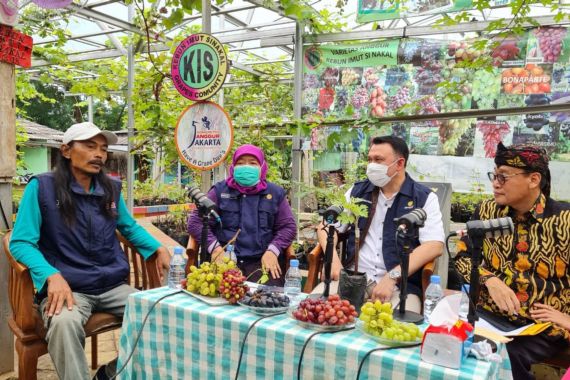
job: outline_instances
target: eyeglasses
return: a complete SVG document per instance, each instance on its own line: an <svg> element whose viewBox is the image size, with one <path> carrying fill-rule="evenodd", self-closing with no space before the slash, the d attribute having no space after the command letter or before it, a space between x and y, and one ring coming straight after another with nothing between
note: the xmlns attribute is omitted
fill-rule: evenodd
<svg viewBox="0 0 570 380"><path fill-rule="evenodd" d="M493 172L488 172L487 174L490 181L493 182L496 180L500 185L504 184L508 178L523 174L527 174L529 173L523 172L508 175L502 174L497 174Z"/></svg>

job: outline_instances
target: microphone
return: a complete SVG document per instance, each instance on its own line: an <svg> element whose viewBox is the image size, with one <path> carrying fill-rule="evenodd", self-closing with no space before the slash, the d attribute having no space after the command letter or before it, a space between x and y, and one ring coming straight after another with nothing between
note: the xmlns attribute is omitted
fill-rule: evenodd
<svg viewBox="0 0 570 380"><path fill-rule="evenodd" d="M196 205L204 210L208 214L214 217L218 223L221 223L221 217L217 214L216 209L217 208L216 204L197 188L195 187L193 188L189 188L188 191L189 196L191 197Z"/></svg>
<svg viewBox="0 0 570 380"><path fill-rule="evenodd" d="M323 217L324 221L328 224L334 224L337 220L338 216L344 211L343 207L339 205L333 205L329 207L323 212Z"/></svg>
<svg viewBox="0 0 570 380"><path fill-rule="evenodd" d="M414 227L420 228L424 226L425 221L427 218L427 213L421 208L417 208L409 213L402 216L393 220L398 225L397 230L400 231L406 231L411 228Z"/></svg>
<svg viewBox="0 0 570 380"><path fill-rule="evenodd" d="M510 217L501 218L486 220L477 220L466 222L466 229L457 230L450 233L449 236L456 236L461 238L468 235L483 236L486 238L494 238L511 234L514 229L513 223Z"/></svg>

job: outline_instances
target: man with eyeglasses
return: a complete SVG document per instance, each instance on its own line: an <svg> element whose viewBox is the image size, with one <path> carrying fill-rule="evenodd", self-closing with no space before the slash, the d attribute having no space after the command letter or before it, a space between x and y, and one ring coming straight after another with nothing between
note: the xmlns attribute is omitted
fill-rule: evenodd
<svg viewBox="0 0 570 380"><path fill-rule="evenodd" d="M530 145L515 145L508 147L499 142L495 159L496 170L487 174L493 185L494 199L481 202L471 220L483 220L511 216L515 227L513 235L485 240L483 246L483 263L480 269L480 305L494 316L522 326L539 320L538 308L548 307L570 315L570 204L553 200L550 196L550 174L547 155L544 149ZM570 332L559 325L555 324L537 335L516 337L507 344L514 379L535 379L530 369L532 364L541 362L546 358L554 356L569 345ZM456 263L459 270L468 282L471 267L469 250L464 242L459 242Z"/></svg>

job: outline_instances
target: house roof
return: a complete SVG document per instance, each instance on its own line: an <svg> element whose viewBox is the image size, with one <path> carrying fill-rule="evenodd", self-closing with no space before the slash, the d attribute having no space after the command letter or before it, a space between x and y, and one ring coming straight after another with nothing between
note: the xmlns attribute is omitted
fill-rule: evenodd
<svg viewBox="0 0 570 380"><path fill-rule="evenodd" d="M18 124L24 127L26 131L28 139L25 144L28 146L47 146L57 148L59 148L63 142L63 136L64 132L47 127L29 120L22 119L18 119ZM119 138L117 144L111 145L109 147L109 151L114 152L126 152L128 141L128 136L124 134L117 134Z"/></svg>

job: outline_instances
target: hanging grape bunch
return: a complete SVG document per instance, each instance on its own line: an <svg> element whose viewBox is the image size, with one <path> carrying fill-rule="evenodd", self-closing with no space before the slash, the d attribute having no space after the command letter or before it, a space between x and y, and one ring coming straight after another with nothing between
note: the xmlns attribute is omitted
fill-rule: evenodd
<svg viewBox="0 0 570 380"><path fill-rule="evenodd" d="M499 142L503 141L503 138L507 135L510 130L510 128L507 122L503 122L495 123L482 121L478 123L477 128L483 135L484 148L485 152L485 157L491 158L495 157L497 145Z"/></svg>
<svg viewBox="0 0 570 380"><path fill-rule="evenodd" d="M491 73L486 70L477 70L474 74L472 85L472 94L473 98L477 103L478 109L491 109L495 107L495 102L499 96L501 83L501 78L498 74L495 68Z"/></svg>
<svg viewBox="0 0 570 380"><path fill-rule="evenodd" d="M336 93L336 109L340 111L341 110L345 109L348 103L348 92L346 88L339 88L337 92Z"/></svg>
<svg viewBox="0 0 570 380"><path fill-rule="evenodd" d="M425 65L433 64L441 58L441 45L437 43L424 42L421 48L421 55L422 63L425 67Z"/></svg>
<svg viewBox="0 0 570 380"><path fill-rule="evenodd" d="M364 71L363 75L366 83L366 86L370 88L371 87L375 86L379 79L379 77L374 68L366 68Z"/></svg>
<svg viewBox="0 0 570 380"><path fill-rule="evenodd" d="M433 114L438 113L440 112L439 107L439 105L435 97L431 96L427 96L422 98L419 102L420 110L419 109L419 114Z"/></svg>
<svg viewBox="0 0 570 380"><path fill-rule="evenodd" d="M355 90L351 99L352 104L355 109L359 109L364 107L368 104L369 98L368 92L366 88L361 86Z"/></svg>
<svg viewBox="0 0 570 380"><path fill-rule="evenodd" d="M557 61L563 49L563 40L567 32L566 28L560 27L542 27L536 29L533 31L539 42L539 47L543 57L544 62L553 63ZM536 52L531 50L528 54L532 57L537 55Z"/></svg>
<svg viewBox="0 0 570 380"><path fill-rule="evenodd" d="M330 87L320 88L319 93L318 107L320 111L329 110L333 103L334 102L335 92L334 88Z"/></svg>
<svg viewBox="0 0 570 380"><path fill-rule="evenodd" d="M538 114L527 114L524 120L524 122L527 128L533 129L535 131L539 131L545 126L549 124L549 119L548 114L544 113L540 113Z"/></svg>
<svg viewBox="0 0 570 380"><path fill-rule="evenodd" d="M370 95L370 115L373 117L380 117L384 116L387 107L386 100L387 96L380 86L376 86L372 91Z"/></svg>
<svg viewBox="0 0 570 380"><path fill-rule="evenodd" d="M412 63L417 55L418 54L418 50L420 46L420 41L414 40L406 40L405 44L404 45L402 54L403 62L406 63Z"/></svg>
<svg viewBox="0 0 570 380"><path fill-rule="evenodd" d="M552 73L552 77L553 83L557 84L561 82L564 77L564 69L562 68L556 68Z"/></svg>
<svg viewBox="0 0 570 380"><path fill-rule="evenodd" d="M442 81L443 77L441 73L443 66L440 62L432 62L422 67L418 67L415 76L415 80L418 85L418 93L421 95L428 95L435 94L436 90L436 85Z"/></svg>
<svg viewBox="0 0 570 380"><path fill-rule="evenodd" d="M329 67L325 69L321 75L321 79L327 88L328 87L332 87L338 84L339 80L339 70L336 68L334 68Z"/></svg>
<svg viewBox="0 0 570 380"><path fill-rule="evenodd" d="M359 75L354 69L350 68L346 68L341 70L341 82L342 86L348 86L357 83L360 77Z"/></svg>
<svg viewBox="0 0 570 380"><path fill-rule="evenodd" d="M317 75L312 73L306 73L304 74L303 87L304 89L308 89L312 88L312 89L320 87L320 83Z"/></svg>
<svg viewBox="0 0 570 380"><path fill-rule="evenodd" d="M411 102L409 91L408 87L401 87L395 95L389 98L388 103L388 108L390 111L394 111Z"/></svg>
<svg viewBox="0 0 570 380"><path fill-rule="evenodd" d="M471 119L454 119L441 122L439 126L439 131L440 141L443 143L442 148L442 154L447 155L454 155L456 150L459 145L461 138L471 127Z"/></svg>
<svg viewBox="0 0 570 380"><path fill-rule="evenodd" d="M502 41L498 47L494 49L491 55L493 59L493 64L498 67L501 66L504 61L516 59L519 55L520 49L517 45L517 41L510 39Z"/></svg>
<svg viewBox="0 0 570 380"><path fill-rule="evenodd" d="M453 41L448 44L448 56L455 58L455 62L466 61L471 61L477 58L481 55L481 52L477 49L471 46L468 42L463 41L459 42L457 41Z"/></svg>

